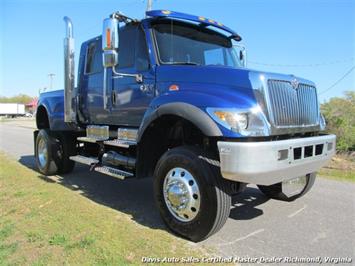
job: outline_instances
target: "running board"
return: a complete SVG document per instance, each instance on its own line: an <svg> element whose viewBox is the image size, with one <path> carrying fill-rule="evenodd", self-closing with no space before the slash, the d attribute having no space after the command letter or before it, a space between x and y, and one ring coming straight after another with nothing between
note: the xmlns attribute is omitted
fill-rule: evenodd
<svg viewBox="0 0 355 266"><path fill-rule="evenodd" d="M74 156L70 156L69 159L76 162L88 165L90 166L95 164L99 163L99 160L94 158L82 156L83 155L78 155Z"/></svg>
<svg viewBox="0 0 355 266"><path fill-rule="evenodd" d="M87 137L79 137L76 139L80 142L84 142L95 143L105 141L103 140L98 139Z"/></svg>
<svg viewBox="0 0 355 266"><path fill-rule="evenodd" d="M128 172L111 167L107 166L98 166L94 168L95 171L111 176L116 178L124 180L124 179L129 177L133 177L133 174Z"/></svg>
<svg viewBox="0 0 355 266"><path fill-rule="evenodd" d="M115 140L110 140L104 141L105 146L106 145L118 147L125 148L129 148L130 146L134 146L138 144L134 141L124 140L113 139Z"/></svg>

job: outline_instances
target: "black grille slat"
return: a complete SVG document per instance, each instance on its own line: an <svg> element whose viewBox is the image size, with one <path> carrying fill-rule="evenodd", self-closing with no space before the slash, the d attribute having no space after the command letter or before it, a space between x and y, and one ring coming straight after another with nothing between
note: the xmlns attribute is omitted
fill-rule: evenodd
<svg viewBox="0 0 355 266"><path fill-rule="evenodd" d="M299 84L298 88L294 89L290 82L281 80L269 80L268 83L270 107L275 126L305 126L318 124L318 108L316 91L315 87L304 84Z"/></svg>

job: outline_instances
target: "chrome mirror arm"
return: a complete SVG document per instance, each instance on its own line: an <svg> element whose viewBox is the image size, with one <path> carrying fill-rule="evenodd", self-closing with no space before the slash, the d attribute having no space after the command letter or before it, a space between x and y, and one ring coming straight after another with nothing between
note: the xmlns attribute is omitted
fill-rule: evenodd
<svg viewBox="0 0 355 266"><path fill-rule="evenodd" d="M142 83L143 81L143 75L141 74L133 74L121 73L117 72L114 66L112 67L112 71L115 76L112 78L119 77L131 77L135 78L136 82L138 83Z"/></svg>

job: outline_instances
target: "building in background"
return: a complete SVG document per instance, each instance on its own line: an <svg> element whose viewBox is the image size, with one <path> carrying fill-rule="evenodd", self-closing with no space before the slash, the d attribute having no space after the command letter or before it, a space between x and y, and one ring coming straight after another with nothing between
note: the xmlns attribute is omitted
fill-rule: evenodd
<svg viewBox="0 0 355 266"><path fill-rule="evenodd" d="M37 108L38 98L36 97L34 98L30 101L30 102L25 105L26 109L26 112L33 114L35 113Z"/></svg>

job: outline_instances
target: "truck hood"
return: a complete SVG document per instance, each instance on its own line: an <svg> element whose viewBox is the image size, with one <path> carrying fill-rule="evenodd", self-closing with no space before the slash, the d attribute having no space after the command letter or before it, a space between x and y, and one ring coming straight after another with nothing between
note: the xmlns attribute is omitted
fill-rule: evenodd
<svg viewBox="0 0 355 266"><path fill-rule="evenodd" d="M248 77L251 70L249 69L238 68L238 69L229 67L219 66L196 66L178 65L168 66L159 66L157 69L157 82L174 82L209 84L213 84L225 86L234 86L246 88L252 88Z"/></svg>
<svg viewBox="0 0 355 266"><path fill-rule="evenodd" d="M250 72L262 73L249 69L235 68L220 66L197 66L175 65L173 66L161 66L157 67L157 88L160 94L167 94L167 98L170 94L174 93L174 101L188 102L196 106L203 107L210 107L212 106L230 108L249 108L256 105L256 101L251 83L249 78ZM169 92L169 87L174 84L179 86L179 92Z"/></svg>
<svg viewBox="0 0 355 266"><path fill-rule="evenodd" d="M218 103L218 107L247 108L257 105L255 93L260 94L260 92L256 92L257 87L260 87L260 83L256 83L260 79L261 75L272 79L289 81L290 82L296 78L300 82L314 86L314 82L290 75L266 72L243 68L235 68L223 66L198 66L176 65L170 66L165 65L157 67L157 89L162 94L169 92L169 87L173 84L179 85L179 92L184 92L186 94L190 94L192 98L199 98L197 99L188 99L191 103L201 107L209 106ZM180 97L177 92L175 100ZM186 96L182 101L186 100Z"/></svg>

